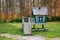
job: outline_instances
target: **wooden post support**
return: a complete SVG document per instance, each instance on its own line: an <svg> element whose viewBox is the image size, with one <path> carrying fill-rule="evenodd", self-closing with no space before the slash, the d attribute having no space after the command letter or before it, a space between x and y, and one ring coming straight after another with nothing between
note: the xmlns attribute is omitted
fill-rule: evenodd
<svg viewBox="0 0 60 40"><path fill-rule="evenodd" d="M33 29L35 29L35 23L33 26Z"/></svg>
<svg viewBox="0 0 60 40"><path fill-rule="evenodd" d="M44 29L44 24L42 24L42 28Z"/></svg>

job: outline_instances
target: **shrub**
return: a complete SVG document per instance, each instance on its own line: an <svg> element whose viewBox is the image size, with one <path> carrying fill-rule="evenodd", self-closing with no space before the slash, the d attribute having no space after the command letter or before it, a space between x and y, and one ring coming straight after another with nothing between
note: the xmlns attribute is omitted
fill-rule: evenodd
<svg viewBox="0 0 60 40"><path fill-rule="evenodd" d="M52 21L51 18L50 20L48 16L46 16L46 22L48 22Z"/></svg>
<svg viewBox="0 0 60 40"><path fill-rule="evenodd" d="M54 16L53 18L52 16L52 21L60 21L60 16Z"/></svg>
<svg viewBox="0 0 60 40"><path fill-rule="evenodd" d="M15 22L18 23L22 22L22 21L21 17L20 19L14 19L9 22L13 23Z"/></svg>
<svg viewBox="0 0 60 40"><path fill-rule="evenodd" d="M0 23L6 23L6 21L2 20L0 20Z"/></svg>
<svg viewBox="0 0 60 40"><path fill-rule="evenodd" d="M53 16L53 18L52 16L50 20L47 16L46 18L47 23L48 22L59 21L60 21L60 16Z"/></svg>

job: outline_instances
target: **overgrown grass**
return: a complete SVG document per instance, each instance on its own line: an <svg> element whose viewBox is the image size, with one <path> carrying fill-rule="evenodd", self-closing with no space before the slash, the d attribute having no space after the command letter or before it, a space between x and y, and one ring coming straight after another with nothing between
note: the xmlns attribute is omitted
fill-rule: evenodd
<svg viewBox="0 0 60 40"><path fill-rule="evenodd" d="M22 31L21 25L22 27L21 23L0 23L0 34L3 33L15 34L22 35L23 34Z"/></svg>
<svg viewBox="0 0 60 40"><path fill-rule="evenodd" d="M49 37L49 38L54 37L60 37L60 22L47 22L46 25L45 29L46 27L46 31L42 32L36 32L38 31L32 32L32 35L37 35ZM0 23L0 35L2 33L6 33L19 35L23 35L22 26L22 24L20 23ZM41 28L41 25L37 25L37 28ZM28 30L28 29L27 28L27 30Z"/></svg>
<svg viewBox="0 0 60 40"><path fill-rule="evenodd" d="M60 37L60 22L47 22L46 25L45 29L46 27L46 31L44 32L34 32L31 34L35 35L33 34L37 35L40 35L45 36L50 38L53 37ZM38 26L39 28L39 25ZM40 27L41 27L41 26L40 25Z"/></svg>
<svg viewBox="0 0 60 40"><path fill-rule="evenodd" d="M11 38L1 37L0 35L0 40L14 40Z"/></svg>

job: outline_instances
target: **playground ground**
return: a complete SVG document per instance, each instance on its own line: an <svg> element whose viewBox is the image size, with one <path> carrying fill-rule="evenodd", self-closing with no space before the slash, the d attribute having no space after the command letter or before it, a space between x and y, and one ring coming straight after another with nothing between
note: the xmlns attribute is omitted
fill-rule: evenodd
<svg viewBox="0 0 60 40"><path fill-rule="evenodd" d="M32 36L42 36L47 38L47 40L50 40L50 38L60 38L60 22L47 22L46 25L45 29L46 27L46 31L42 32L37 32L39 31L32 32ZM0 23L0 34L5 34L18 35L23 36L22 25L22 23ZM41 28L41 25L37 25L37 28ZM8 40L13 40L9 38ZM3 39L5 38L3 37L2 37ZM1 36L0 38L1 40ZM27 28L27 30L28 30L28 29Z"/></svg>

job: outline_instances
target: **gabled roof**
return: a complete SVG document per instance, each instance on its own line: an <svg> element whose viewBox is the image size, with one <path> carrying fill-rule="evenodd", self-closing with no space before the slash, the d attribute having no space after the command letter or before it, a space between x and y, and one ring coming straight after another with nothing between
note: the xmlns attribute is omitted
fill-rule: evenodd
<svg viewBox="0 0 60 40"><path fill-rule="evenodd" d="M32 10L33 11L33 15L48 15L48 8L46 7L40 7L40 10L39 7L33 7Z"/></svg>

